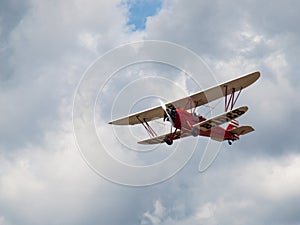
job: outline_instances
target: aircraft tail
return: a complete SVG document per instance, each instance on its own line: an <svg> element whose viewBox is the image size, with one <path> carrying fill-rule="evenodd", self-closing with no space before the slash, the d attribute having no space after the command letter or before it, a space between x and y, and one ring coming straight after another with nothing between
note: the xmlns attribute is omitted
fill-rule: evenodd
<svg viewBox="0 0 300 225"><path fill-rule="evenodd" d="M239 127L239 122L235 120L231 120L228 125L226 129L228 131L230 131Z"/></svg>

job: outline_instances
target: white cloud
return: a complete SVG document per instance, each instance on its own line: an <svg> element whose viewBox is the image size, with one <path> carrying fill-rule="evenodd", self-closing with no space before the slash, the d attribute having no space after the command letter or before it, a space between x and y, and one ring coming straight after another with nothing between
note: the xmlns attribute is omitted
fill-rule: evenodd
<svg viewBox="0 0 300 225"><path fill-rule="evenodd" d="M300 168L299 164L300 156L297 154L284 157L278 159L266 160L259 160L252 165L245 168L247 174L248 172L248 176L254 180L258 180L261 181L255 184L256 188L252 189L258 194L267 198L279 201L296 197L299 195L300 181L299 183L300 173ZM243 184L248 184L250 183L244 180Z"/></svg>
<svg viewBox="0 0 300 225"><path fill-rule="evenodd" d="M216 205L215 205L211 203L207 203L203 205L199 210L196 215L196 219L200 221L204 219L209 219L213 218L216 208Z"/></svg>
<svg viewBox="0 0 300 225"><path fill-rule="evenodd" d="M141 222L142 225L148 224L149 221L152 225L157 225L162 224L162 220L164 217L166 213L166 208L162 205L161 201L157 200L156 200L154 204L154 209L152 213L151 213L148 211L143 214L143 218Z"/></svg>
<svg viewBox="0 0 300 225"><path fill-rule="evenodd" d="M263 221L267 223L284 224L286 220L291 224L297 224L298 217L295 215L299 207L294 205L299 197L299 182L300 174L299 161L300 157L298 153L273 159L263 158L258 159L254 157L247 160L237 156L240 161L232 161L224 159L227 163L210 169L203 174L199 174L193 177L193 181L184 181L188 188L184 190L189 193L178 197L169 204L164 205L162 216L158 216L154 205L154 210L146 211L143 216L145 225L150 221L150 224L161 224L165 225L188 224L251 224ZM180 217L179 213L174 204L178 204L178 199L186 198L186 207L191 207L190 213ZM190 175L190 171L185 171L184 176Z"/></svg>
<svg viewBox="0 0 300 225"><path fill-rule="evenodd" d="M1 166L0 183L1 215L5 224L82 224L84 220L92 222L97 218L101 218L109 224L117 224L116 220L124 215L113 218L106 217L105 212L114 208L120 197L118 189L94 174L80 156L75 144L72 128L71 117L72 100L76 85L84 70L97 54L102 54L107 50L131 38L127 33L125 25L124 10L118 5L119 1L63 1L50 2L30 1L30 8L8 36L8 47L11 51L9 56L13 65L13 69L8 79L2 82L0 102L5 107L1 107ZM82 34L93 35L91 40L83 40L84 45L79 41ZM97 214L94 209L96 205L101 214ZM115 190L115 198L109 195Z"/></svg>
<svg viewBox="0 0 300 225"><path fill-rule="evenodd" d="M27 142L36 141L42 137L44 130L53 128L53 121L57 120L60 112L56 111L64 101L71 105L72 99L76 85L85 69L96 56L123 42L127 42L131 35L126 33L124 9L118 6L118 1L73 1L42 2L33 0L29 4L30 8L15 27L9 34L7 42L9 51L6 57L10 63L4 66L12 65L9 76L2 83L0 103L6 106L0 109L1 117L0 121L3 147L15 148ZM12 141L13 133L19 137L18 141ZM108 23L107 17L111 18ZM14 123L14 126L9 125Z"/></svg>

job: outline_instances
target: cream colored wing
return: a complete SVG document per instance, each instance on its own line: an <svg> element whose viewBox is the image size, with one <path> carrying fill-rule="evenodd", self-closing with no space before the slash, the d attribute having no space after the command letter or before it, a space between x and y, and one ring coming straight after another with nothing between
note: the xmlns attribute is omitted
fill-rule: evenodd
<svg viewBox="0 0 300 225"><path fill-rule="evenodd" d="M206 104L210 102L218 99L232 93L232 91L237 92L247 87L253 83L260 77L260 73L259 72L255 72L235 79L210 88L200 92L191 95L185 98L172 102L173 105L178 108L183 108L188 109L200 106ZM193 103L194 104L189 104L189 103L192 99Z"/></svg>
<svg viewBox="0 0 300 225"><path fill-rule="evenodd" d="M164 143L165 142L164 139L167 135L169 135L169 133L167 134L161 135L156 137L143 140L138 142L140 144L146 144L144 145ZM191 136L191 134L186 132L181 132L179 129L174 135L173 140L174 140L186 137Z"/></svg>
<svg viewBox="0 0 300 225"><path fill-rule="evenodd" d="M194 125L193 124L193 128L197 128L201 130L202 131L207 131L211 129L216 126L218 126L237 118L244 114L248 109L248 107L247 106L243 106L238 108L237 108L219 115L201 122Z"/></svg>
<svg viewBox="0 0 300 225"><path fill-rule="evenodd" d="M131 125L138 124L142 122L148 122L159 118L163 118L164 114L164 111L161 106L157 106L150 109L146 110L121 118L114 120L109 122L109 124L120 125Z"/></svg>
<svg viewBox="0 0 300 225"><path fill-rule="evenodd" d="M232 93L232 91L239 91L247 87L256 81L260 76L260 72L256 72L249 74L222 84L191 95L187 97L171 102L167 103L166 106L173 104L176 108L189 109L197 107L208 103L224 96ZM131 125L138 124L142 122L148 122L160 118L164 117L164 111L161 106L157 106L128 116L114 120L110 121L109 124L120 125Z"/></svg>

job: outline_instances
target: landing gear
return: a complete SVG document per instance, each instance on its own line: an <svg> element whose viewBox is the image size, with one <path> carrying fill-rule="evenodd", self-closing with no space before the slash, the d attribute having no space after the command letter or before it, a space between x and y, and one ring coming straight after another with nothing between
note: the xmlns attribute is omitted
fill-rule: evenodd
<svg viewBox="0 0 300 225"><path fill-rule="evenodd" d="M230 140L228 140L228 144L231 145L232 145L232 141Z"/></svg>
<svg viewBox="0 0 300 225"><path fill-rule="evenodd" d="M164 140L168 145L172 145L173 144L173 140L171 139L170 138L168 134L167 136L165 136Z"/></svg>

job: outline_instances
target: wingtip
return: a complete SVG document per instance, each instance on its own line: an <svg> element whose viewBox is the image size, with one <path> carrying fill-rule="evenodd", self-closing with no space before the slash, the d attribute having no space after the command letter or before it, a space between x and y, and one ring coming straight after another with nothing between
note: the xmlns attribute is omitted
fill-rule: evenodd
<svg viewBox="0 0 300 225"><path fill-rule="evenodd" d="M259 71L255 71L257 72L253 72L253 73L249 75L252 75L254 78L254 82L259 79L261 75Z"/></svg>

